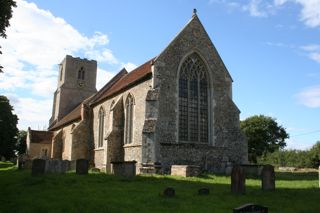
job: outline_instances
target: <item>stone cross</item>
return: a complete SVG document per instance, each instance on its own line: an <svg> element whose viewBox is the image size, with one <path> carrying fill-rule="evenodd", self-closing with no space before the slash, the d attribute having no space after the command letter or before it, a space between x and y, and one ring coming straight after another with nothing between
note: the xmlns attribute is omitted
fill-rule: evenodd
<svg viewBox="0 0 320 213"><path fill-rule="evenodd" d="M76 174L84 175L88 174L89 164L88 160L84 159L80 159L76 160Z"/></svg>
<svg viewBox="0 0 320 213"><path fill-rule="evenodd" d="M232 169L231 176L231 192L236 193L245 193L245 173L243 168L239 165L234 165Z"/></svg>
<svg viewBox="0 0 320 213"><path fill-rule="evenodd" d="M271 165L264 165L262 171L261 175L262 179L262 190L275 190L275 176L274 167Z"/></svg>
<svg viewBox="0 0 320 213"><path fill-rule="evenodd" d="M46 161L43 159L34 159L32 162L32 170L31 174L34 175L40 175L45 173L45 169Z"/></svg>

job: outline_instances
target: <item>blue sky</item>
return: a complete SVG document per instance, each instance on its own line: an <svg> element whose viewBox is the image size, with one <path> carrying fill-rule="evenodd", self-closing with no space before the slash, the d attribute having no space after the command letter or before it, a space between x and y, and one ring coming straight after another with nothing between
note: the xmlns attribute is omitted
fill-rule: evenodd
<svg viewBox="0 0 320 213"><path fill-rule="evenodd" d="M53 93L56 88L58 71L58 65L67 54L98 60L98 72L97 89L101 88L123 66L130 70L160 53L191 18L193 8L197 8L199 17L233 78L233 99L241 111L241 120L258 113L276 118L279 123L285 127L291 136L287 143L289 148L306 149L313 145L320 137L320 0L200 0L156 0L152 1L142 0L133 1L129 0L111 1L98 0L89 2L81 0L29 1L17 0L18 7L14 10L11 27L7 29L8 40L0 39L3 54L0 58L0 64L5 67L5 73L0 75L0 93L8 96L19 118L19 129L26 129L29 125L34 129L46 128L51 114Z"/></svg>

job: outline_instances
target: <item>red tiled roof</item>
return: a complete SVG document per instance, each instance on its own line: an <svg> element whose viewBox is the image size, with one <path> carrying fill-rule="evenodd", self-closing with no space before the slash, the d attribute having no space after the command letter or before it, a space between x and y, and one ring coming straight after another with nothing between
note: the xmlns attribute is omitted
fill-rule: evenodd
<svg viewBox="0 0 320 213"><path fill-rule="evenodd" d="M31 142L34 143L51 143L53 135L53 132L49 131L44 131L30 130Z"/></svg>
<svg viewBox="0 0 320 213"><path fill-rule="evenodd" d="M68 124L72 123L74 121L80 120L81 118L81 109L83 102L81 103L69 113L56 123L54 126L50 127L49 126L49 130L55 130L60 127L65 126Z"/></svg>
<svg viewBox="0 0 320 213"><path fill-rule="evenodd" d="M152 59L146 62L137 68L127 74L123 76L109 88L105 90L101 93L100 97L94 100L92 104L95 105L102 101L103 100L133 85L139 81L140 80L141 80L149 74L151 73L152 62L156 58L152 58Z"/></svg>
<svg viewBox="0 0 320 213"><path fill-rule="evenodd" d="M87 99L81 103L69 113L51 127L48 129L53 131L57 129L67 125L73 122L81 119L81 110L82 104L89 103L95 105L99 103L109 97L133 85L151 73L151 68L154 57L129 73L124 69L123 69L115 76L101 89L93 96Z"/></svg>

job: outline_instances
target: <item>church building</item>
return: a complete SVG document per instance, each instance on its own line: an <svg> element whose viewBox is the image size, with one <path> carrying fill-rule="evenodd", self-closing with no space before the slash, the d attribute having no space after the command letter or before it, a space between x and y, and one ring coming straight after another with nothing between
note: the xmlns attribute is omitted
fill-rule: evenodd
<svg viewBox="0 0 320 213"><path fill-rule="evenodd" d="M247 163L248 154L246 140L240 129L239 110L232 99L232 79L222 60L195 12L192 18L164 50L129 73L124 68L117 74L100 90L96 91L97 61L84 59L67 56L60 65L57 90L54 94L52 117L48 131L52 133L50 157L54 159L74 160L82 158L90 160L92 166L109 172L111 168L111 162L136 161L137 173L148 167L158 166L169 169L171 165L197 165L208 171L223 171L228 163ZM30 145L37 143L31 141Z"/></svg>

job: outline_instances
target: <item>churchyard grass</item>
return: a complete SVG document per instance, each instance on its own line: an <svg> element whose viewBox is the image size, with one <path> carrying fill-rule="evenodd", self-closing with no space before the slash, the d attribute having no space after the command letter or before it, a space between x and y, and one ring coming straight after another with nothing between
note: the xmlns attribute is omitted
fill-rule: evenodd
<svg viewBox="0 0 320 213"><path fill-rule="evenodd" d="M319 199L320 195L320 190L318 186L318 172L292 173L276 172L276 191L262 191L260 179L251 178L246 180L246 193L242 195L235 195L230 192L230 176L210 175L194 178L188 178L168 176L138 176L134 178L122 178L99 173L91 173L87 175L77 175L73 172L62 175L56 174L50 174L34 177L30 175L30 170L24 170L20 171L11 166L6 167L1 164L0 169L0 212L218 212L232 212L232 209L247 203L254 203L263 205L268 207L270 213L279 212L300 212L317 213L320 209ZM177 195L171 198L162 196L162 192L167 187L174 187ZM210 188L210 194L199 196L197 190L204 187Z"/></svg>

